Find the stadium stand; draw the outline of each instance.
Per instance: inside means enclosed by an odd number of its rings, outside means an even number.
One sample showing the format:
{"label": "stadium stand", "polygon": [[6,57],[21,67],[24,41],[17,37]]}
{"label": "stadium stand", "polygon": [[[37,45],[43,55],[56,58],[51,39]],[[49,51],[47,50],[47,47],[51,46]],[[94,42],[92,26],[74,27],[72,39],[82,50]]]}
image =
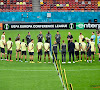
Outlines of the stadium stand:
{"label": "stadium stand", "polygon": [[[100,11],[100,0],[40,0],[40,5],[41,11],[55,11],[62,12],[66,11],[67,13],[67,11],[72,12],[85,12],[83,11],[91,12],[91,11],[93,12]],[[33,11],[32,4],[33,6],[32,0],[0,0],[0,12],[29,12]]]}
{"label": "stadium stand", "polygon": [[59,11],[57,12],[62,11],[62,12],[65,11],[69,11],[74,12],[78,11],[82,12],[86,11],[84,12],[88,11],[86,12],[92,12],[90,11],[95,12],[100,10],[100,0],[40,0],[41,10],[42,11]]}
{"label": "stadium stand", "polygon": [[0,12],[31,12],[32,10],[32,0],[1,0],[0,3]]}

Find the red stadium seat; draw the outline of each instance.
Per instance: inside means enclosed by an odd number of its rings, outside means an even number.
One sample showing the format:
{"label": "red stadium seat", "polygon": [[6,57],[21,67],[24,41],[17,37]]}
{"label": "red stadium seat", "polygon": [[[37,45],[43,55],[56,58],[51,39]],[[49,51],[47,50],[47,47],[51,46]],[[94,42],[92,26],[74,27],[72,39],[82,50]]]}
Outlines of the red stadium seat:
{"label": "red stadium seat", "polygon": [[[94,11],[98,10],[98,1],[100,0],[88,0],[90,1],[86,0],[78,0],[78,2],[75,2],[75,0],[54,0],[56,1],[52,0],[44,0],[42,1],[46,4],[50,4],[49,5],[47,8],[47,10],[48,10],[52,11],[53,9],[53,11],[56,10],[56,9],[55,5],[58,4],[60,5],[61,3],[63,7],[60,8],[60,7],[57,8],[57,11],[66,11],[69,10],[67,11],[73,10],[78,11],[82,10],[80,11],[87,11],[96,10]],[[68,5],[69,3],[69,7],[65,7],[67,3]],[[53,8],[49,8],[51,7],[54,6],[54,9]],[[43,11],[44,6],[43,8],[41,8]],[[83,4],[82,5],[82,3],[83,3]],[[52,10],[50,10],[50,9],[51,9]]]}

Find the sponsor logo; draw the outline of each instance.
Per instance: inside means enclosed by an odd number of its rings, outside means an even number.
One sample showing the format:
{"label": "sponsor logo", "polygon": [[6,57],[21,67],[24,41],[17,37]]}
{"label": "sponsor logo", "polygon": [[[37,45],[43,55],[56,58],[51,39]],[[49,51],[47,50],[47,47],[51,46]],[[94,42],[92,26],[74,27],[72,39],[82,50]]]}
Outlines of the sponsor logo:
{"label": "sponsor logo", "polygon": [[8,30],[10,28],[9,24],[5,24],[4,27],[4,29]]}
{"label": "sponsor logo", "polygon": [[84,23],[84,29],[100,29],[100,23]]}
{"label": "sponsor logo", "polygon": [[84,29],[84,23],[76,23],[76,29]]}
{"label": "sponsor logo", "polygon": [[69,25],[69,29],[75,29],[75,24],[74,23],[70,23]]}

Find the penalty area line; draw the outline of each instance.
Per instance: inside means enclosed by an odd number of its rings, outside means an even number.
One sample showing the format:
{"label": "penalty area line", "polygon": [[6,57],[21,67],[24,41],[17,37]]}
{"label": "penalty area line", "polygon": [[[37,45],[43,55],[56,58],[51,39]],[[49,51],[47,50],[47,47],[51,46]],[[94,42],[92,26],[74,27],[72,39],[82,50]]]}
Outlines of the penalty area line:
{"label": "penalty area line", "polygon": [[46,72],[50,71],[53,72],[57,70],[26,70],[14,69],[0,69],[0,71],[38,71],[36,72],[40,71],[38,72],[42,71],[40,72]]}

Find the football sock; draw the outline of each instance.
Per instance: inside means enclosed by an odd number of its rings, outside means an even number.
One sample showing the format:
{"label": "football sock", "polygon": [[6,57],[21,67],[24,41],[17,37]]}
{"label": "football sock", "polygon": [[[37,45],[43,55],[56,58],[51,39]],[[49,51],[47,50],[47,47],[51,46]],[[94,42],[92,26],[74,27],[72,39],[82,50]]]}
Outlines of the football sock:
{"label": "football sock", "polygon": [[25,60],[26,62],[26,59]]}
{"label": "football sock", "polygon": [[78,55],[78,59],[79,61],[79,57]]}
{"label": "football sock", "polygon": [[100,61],[100,58],[99,59]]}
{"label": "football sock", "polygon": [[19,59],[20,61],[20,58]]}
{"label": "football sock", "polygon": [[8,56],[7,54],[7,58],[8,60]]}
{"label": "football sock", "polygon": [[2,60],[2,57],[1,58]]}
{"label": "football sock", "polygon": [[11,57],[10,55],[10,59],[11,61]]}
{"label": "football sock", "polygon": [[16,59],[17,61],[17,58]]}
{"label": "football sock", "polygon": [[39,54],[38,56],[38,62],[39,60]]}

